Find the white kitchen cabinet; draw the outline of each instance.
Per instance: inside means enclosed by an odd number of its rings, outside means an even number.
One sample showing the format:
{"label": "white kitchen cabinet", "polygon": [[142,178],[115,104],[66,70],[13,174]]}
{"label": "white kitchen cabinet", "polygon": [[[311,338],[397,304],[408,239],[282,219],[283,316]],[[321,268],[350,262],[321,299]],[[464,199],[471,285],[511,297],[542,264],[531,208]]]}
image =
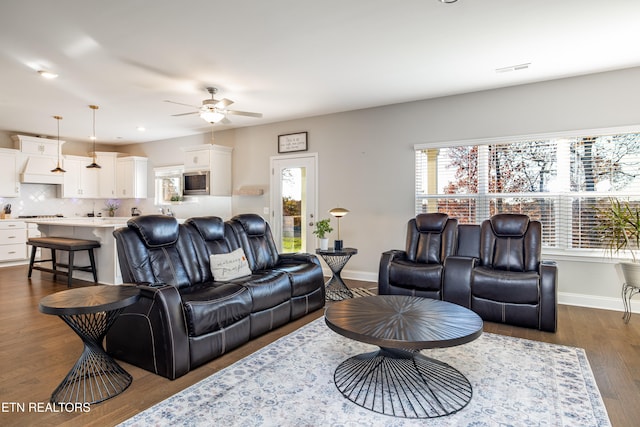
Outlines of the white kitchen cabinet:
{"label": "white kitchen cabinet", "polygon": [[[19,149],[23,154],[30,155],[35,155],[53,157],[58,157],[58,140],[20,135],[16,135],[11,137],[13,138],[15,144],[15,148]],[[60,145],[64,144],[64,141],[60,141]]]}
{"label": "white kitchen cabinet", "polygon": [[98,174],[101,169],[89,169],[85,167],[92,162],[92,158],[79,156],[65,156],[63,166],[65,170],[63,183],[61,187],[61,198],[96,198],[98,195]]}
{"label": "white kitchen cabinet", "polygon": [[27,258],[27,247],[26,243],[27,239],[27,233],[26,222],[20,221],[2,220],[4,221],[0,221],[0,262],[23,260]]}
{"label": "white kitchen cabinet", "polygon": [[18,172],[18,156],[19,152],[17,150],[9,149],[0,149],[0,197],[18,197],[20,194],[20,188]]}
{"label": "white kitchen cabinet", "polygon": [[118,153],[112,152],[96,152],[96,161],[102,167],[96,171],[98,171],[98,198],[114,198],[117,196],[116,191],[116,166]]}
{"label": "white kitchen cabinet", "polygon": [[211,144],[197,146],[184,148],[184,168],[185,172],[200,171],[210,171],[210,195],[215,196],[230,196],[232,184],[232,154],[233,148]]}
{"label": "white kitchen cabinet", "polygon": [[188,172],[191,171],[197,171],[206,170],[210,169],[210,155],[211,151],[208,147],[203,149],[200,147],[193,147],[189,148],[185,148],[184,165],[184,170]]}
{"label": "white kitchen cabinet", "polygon": [[147,197],[147,158],[134,156],[118,158],[116,162],[116,198],[134,198],[138,199]]}

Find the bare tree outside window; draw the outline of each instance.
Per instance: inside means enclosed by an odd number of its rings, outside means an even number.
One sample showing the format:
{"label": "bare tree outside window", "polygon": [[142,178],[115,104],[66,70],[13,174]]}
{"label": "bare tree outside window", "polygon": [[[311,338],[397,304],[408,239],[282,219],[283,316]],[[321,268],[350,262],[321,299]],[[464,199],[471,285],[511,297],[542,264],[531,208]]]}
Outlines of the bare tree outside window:
{"label": "bare tree outside window", "polygon": [[514,141],[509,143],[431,148],[416,151],[416,212],[432,211],[435,205],[437,210],[458,218],[461,223],[477,223],[494,214],[503,212],[524,213],[543,223],[543,238],[546,246],[570,249],[602,249],[602,230],[597,228],[599,208],[609,203],[609,198],[617,195],[625,197],[633,203],[640,203],[640,134],[623,134],[621,135],[587,136],[549,140]]}

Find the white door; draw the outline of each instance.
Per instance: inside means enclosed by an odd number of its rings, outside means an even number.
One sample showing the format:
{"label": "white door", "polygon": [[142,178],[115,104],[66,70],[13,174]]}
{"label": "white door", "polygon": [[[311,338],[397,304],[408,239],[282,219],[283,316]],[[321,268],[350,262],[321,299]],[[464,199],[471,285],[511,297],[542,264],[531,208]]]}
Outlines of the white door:
{"label": "white door", "polygon": [[316,240],[313,234],[317,213],[316,209],[317,201],[317,153],[306,153],[302,155],[292,155],[271,157],[271,214],[270,223],[276,244],[280,252],[284,253],[299,252],[315,252]]}

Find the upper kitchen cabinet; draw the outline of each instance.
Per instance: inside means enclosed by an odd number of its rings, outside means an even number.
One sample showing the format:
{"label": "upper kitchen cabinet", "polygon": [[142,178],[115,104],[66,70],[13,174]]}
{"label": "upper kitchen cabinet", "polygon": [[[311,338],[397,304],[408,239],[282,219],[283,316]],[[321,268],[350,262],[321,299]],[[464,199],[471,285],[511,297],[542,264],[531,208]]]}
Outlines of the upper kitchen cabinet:
{"label": "upper kitchen cabinet", "polygon": [[96,161],[102,167],[96,171],[98,171],[98,198],[117,198],[116,189],[116,168],[118,153],[114,152],[96,152]]}
{"label": "upper kitchen cabinet", "polygon": [[232,162],[232,148],[228,147],[210,144],[184,148],[184,172],[203,172],[208,171],[210,174],[210,195],[215,196],[231,196],[231,182],[232,172],[231,168]]}
{"label": "upper kitchen cabinet", "polygon": [[19,152],[17,150],[7,149],[0,149],[0,197],[9,197],[7,198],[18,197],[20,194],[20,187],[18,173],[18,156]]}
{"label": "upper kitchen cabinet", "polygon": [[65,170],[63,183],[61,187],[61,198],[98,198],[98,175],[101,169],[88,169],[85,167],[92,162],[92,158],[80,156],[72,156],[66,155],[64,159],[63,167]]}
{"label": "upper kitchen cabinet", "polygon": [[[57,140],[47,139],[48,138],[35,137],[20,135],[16,135],[11,137],[14,140],[15,148],[19,149],[23,154],[30,155],[36,155],[53,157],[57,157],[59,148]],[[59,142],[63,144],[64,140]]]}
{"label": "upper kitchen cabinet", "polygon": [[147,158],[132,156],[117,158],[116,165],[116,198],[134,198],[138,199],[147,197]]}

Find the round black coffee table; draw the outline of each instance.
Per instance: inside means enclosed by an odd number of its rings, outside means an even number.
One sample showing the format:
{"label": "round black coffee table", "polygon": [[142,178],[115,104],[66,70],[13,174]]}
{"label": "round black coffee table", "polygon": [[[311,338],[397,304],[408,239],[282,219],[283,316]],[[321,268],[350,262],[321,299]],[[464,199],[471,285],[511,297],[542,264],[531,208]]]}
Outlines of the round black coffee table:
{"label": "round black coffee table", "polygon": [[410,296],[385,295],[357,298],[333,303],[325,310],[325,321],[329,328],[341,335],[359,341],[379,346],[378,351],[351,357],[338,366],[334,375],[335,385],[345,397],[360,406],[382,414],[408,418],[432,418],[453,414],[466,406],[471,399],[472,386],[464,375],[447,364],[420,354],[418,350],[460,345],[474,340],[482,334],[483,322],[477,314],[461,306],[442,301]]}
{"label": "round black coffee table", "polygon": [[102,346],[104,336],[123,309],[138,300],[140,291],[134,286],[100,285],[62,291],[48,296],[41,299],[39,308],[42,313],[57,315],[77,333],[84,343],[83,352],[74,366],[52,394],[50,401],[56,403],[81,402],[86,403],[97,403],[110,398],[124,391],[132,383],[132,377],[105,352]]}

